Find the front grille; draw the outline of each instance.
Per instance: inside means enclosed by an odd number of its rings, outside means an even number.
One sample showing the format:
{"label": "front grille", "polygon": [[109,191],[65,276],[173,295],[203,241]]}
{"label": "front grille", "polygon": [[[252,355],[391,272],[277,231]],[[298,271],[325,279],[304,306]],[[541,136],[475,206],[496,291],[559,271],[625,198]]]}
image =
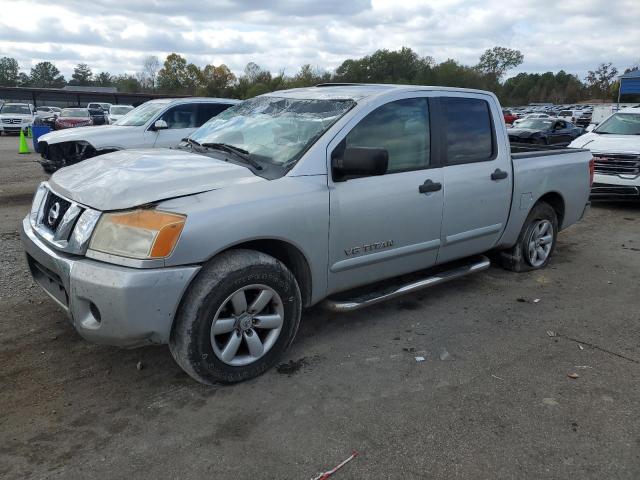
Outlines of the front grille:
{"label": "front grille", "polygon": [[17,118],[12,119],[8,118],[3,118],[2,120],[3,124],[21,124],[22,122],[22,120]]}
{"label": "front grille", "polygon": [[595,173],[614,175],[630,175],[635,176],[640,174],[640,156],[631,154],[594,154],[595,164]]}
{"label": "front grille", "polygon": [[42,218],[42,224],[52,232],[55,232],[60,224],[71,204],[70,202],[58,196],[51,192],[49,192],[44,203]]}

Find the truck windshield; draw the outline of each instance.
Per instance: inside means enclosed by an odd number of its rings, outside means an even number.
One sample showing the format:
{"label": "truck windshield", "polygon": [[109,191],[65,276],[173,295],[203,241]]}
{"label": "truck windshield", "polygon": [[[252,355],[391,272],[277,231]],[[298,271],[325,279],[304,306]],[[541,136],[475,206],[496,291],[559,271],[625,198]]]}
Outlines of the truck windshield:
{"label": "truck windshield", "polygon": [[28,105],[8,104],[4,104],[0,110],[0,114],[23,114],[30,115],[31,113]]}
{"label": "truck windshield", "polygon": [[297,161],[308,148],[333,124],[355,105],[354,100],[334,99],[316,100],[288,98],[272,96],[260,96],[246,101],[228,109],[208,121],[192,134],[189,138],[204,146],[208,144],[222,144],[245,151],[253,160],[266,162],[285,167]]}
{"label": "truck windshield", "polygon": [[147,102],[132,110],[127,114],[115,122],[114,125],[127,126],[141,126],[145,124],[165,107],[168,102]]}
{"label": "truck windshield", "polygon": [[599,127],[594,130],[595,133],[602,134],[631,135],[640,135],[640,114],[628,113],[616,113],[602,123]]}

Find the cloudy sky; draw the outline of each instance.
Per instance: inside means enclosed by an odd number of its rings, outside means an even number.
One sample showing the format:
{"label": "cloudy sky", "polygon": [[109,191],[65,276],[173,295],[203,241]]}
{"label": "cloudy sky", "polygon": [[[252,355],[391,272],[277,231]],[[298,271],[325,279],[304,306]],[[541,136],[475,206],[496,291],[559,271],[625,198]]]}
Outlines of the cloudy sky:
{"label": "cloudy sky", "polygon": [[499,45],[522,50],[525,60],[519,71],[537,72],[564,69],[581,77],[598,63],[611,61],[621,70],[640,61],[640,0],[422,0],[263,0],[0,0],[0,56],[15,57],[24,71],[39,61],[53,61],[68,79],[77,62],[88,63],[95,73],[103,70],[115,73],[140,71],[143,57],[153,53],[163,59],[168,53],[177,52],[198,65],[226,63],[236,74],[251,60],[274,72],[284,69],[290,75],[305,63],[329,70],[335,69],[344,59],[360,57],[381,48],[395,49],[408,45],[421,55],[432,55],[438,62],[452,58],[474,65],[484,49]]}

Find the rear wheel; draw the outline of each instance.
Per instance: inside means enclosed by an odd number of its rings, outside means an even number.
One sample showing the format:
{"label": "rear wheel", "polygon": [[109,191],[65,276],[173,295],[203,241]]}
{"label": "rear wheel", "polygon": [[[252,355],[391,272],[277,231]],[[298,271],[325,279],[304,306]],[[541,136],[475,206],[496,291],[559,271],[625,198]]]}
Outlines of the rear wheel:
{"label": "rear wheel", "polygon": [[503,267],[516,272],[528,271],[542,268],[547,265],[555,248],[558,230],[558,221],[556,212],[550,205],[544,202],[540,202],[534,206],[525,221],[515,246],[508,250],[500,252],[500,259]]}
{"label": "rear wheel", "polygon": [[279,261],[263,253],[250,250],[232,250],[217,257],[205,266],[189,289],[181,305],[170,337],[170,350],[177,363],[193,378],[204,384],[239,382],[259,375],[274,365],[291,343],[299,326],[301,311],[301,295],[293,274]]}

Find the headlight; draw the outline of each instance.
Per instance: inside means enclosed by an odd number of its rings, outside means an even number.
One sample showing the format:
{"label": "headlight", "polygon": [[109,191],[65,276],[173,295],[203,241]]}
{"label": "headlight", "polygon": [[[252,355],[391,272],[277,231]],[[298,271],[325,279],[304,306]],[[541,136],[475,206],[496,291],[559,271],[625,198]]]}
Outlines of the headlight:
{"label": "headlight", "polygon": [[139,259],[163,258],[169,256],[175,247],[186,221],[187,216],[153,210],[145,210],[141,209],[123,213],[104,213],[99,221],[91,240],[89,248],[106,253]]}

